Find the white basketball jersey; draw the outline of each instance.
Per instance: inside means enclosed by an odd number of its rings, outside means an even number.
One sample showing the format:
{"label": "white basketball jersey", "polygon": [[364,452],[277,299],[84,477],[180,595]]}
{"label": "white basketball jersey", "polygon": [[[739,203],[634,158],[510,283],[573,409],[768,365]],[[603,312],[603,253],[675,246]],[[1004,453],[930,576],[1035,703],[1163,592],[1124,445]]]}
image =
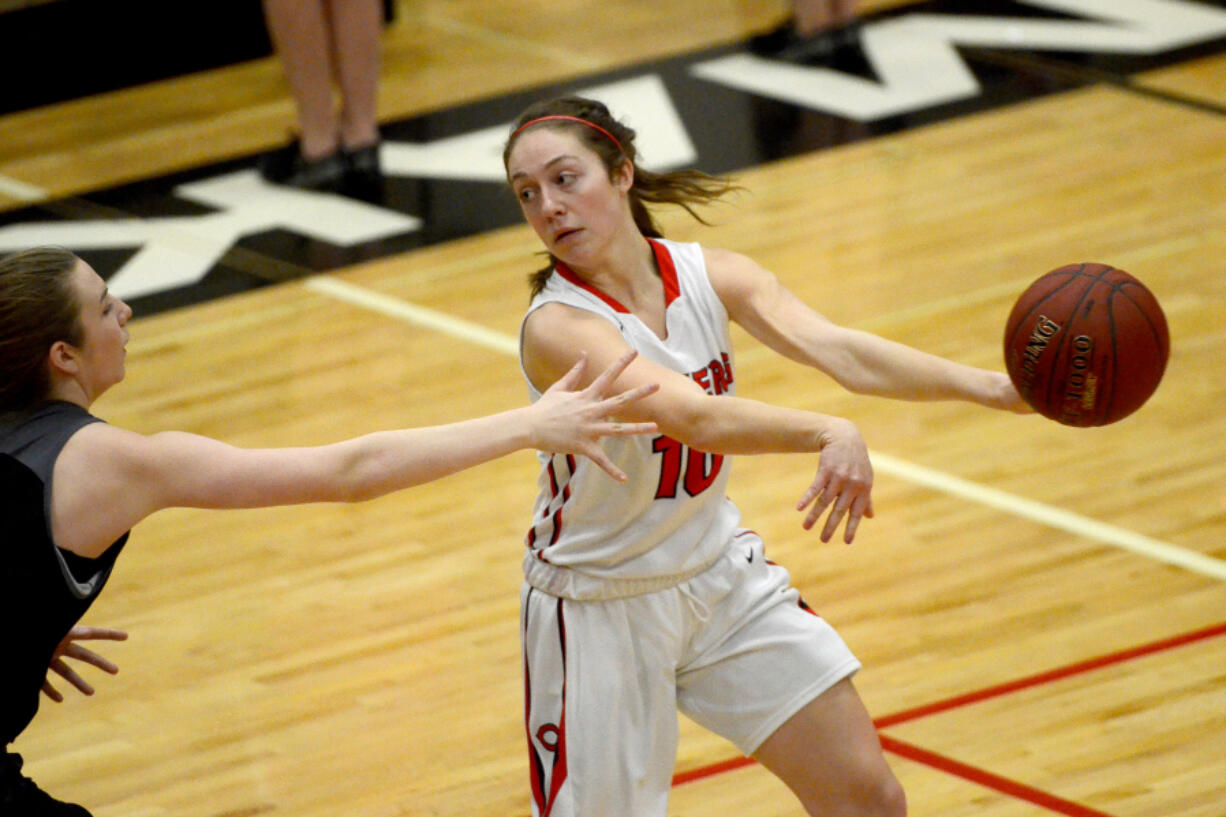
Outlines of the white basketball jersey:
{"label": "white basketball jersey", "polygon": [[[620,484],[586,458],[537,452],[542,465],[532,527],[526,538],[525,577],[529,584],[555,596],[578,599],[615,598],[647,592],[681,582],[713,564],[726,549],[740,521],[740,513],[725,495],[731,458],[692,450],[662,434],[605,439],[602,444],[607,454],[630,478]],[[547,303],[561,303],[600,315],[616,325],[630,346],[653,362],[689,376],[710,394],[733,394],[734,382],[727,312],[708,280],[701,246],[653,239],[652,244],[665,293],[667,339],[662,339],[615,300],[582,281],[560,262],[542,290],[532,301],[528,314]],[[533,402],[541,395],[528,381]]]}

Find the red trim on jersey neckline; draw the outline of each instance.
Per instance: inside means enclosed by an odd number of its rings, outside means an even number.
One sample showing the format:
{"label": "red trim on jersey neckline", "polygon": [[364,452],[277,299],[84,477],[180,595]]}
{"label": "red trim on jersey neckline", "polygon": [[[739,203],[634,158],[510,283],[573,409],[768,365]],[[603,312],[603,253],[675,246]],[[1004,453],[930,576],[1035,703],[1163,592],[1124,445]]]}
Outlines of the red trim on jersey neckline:
{"label": "red trim on jersey neckline", "polygon": [[[649,238],[648,241],[653,251],[663,284],[666,308],[681,294],[675,266],[670,254],[663,244]],[[618,301],[597,288],[579,278],[564,262],[556,261],[555,270],[568,282],[598,297],[618,313],[631,314],[629,310]]]}

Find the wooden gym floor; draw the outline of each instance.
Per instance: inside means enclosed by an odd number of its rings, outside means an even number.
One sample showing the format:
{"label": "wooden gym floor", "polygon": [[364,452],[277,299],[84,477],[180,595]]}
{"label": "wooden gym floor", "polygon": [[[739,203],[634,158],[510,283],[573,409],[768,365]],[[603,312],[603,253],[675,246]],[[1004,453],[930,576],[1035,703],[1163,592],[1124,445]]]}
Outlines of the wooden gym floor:
{"label": "wooden gym floor", "polygon": [[[748,192],[713,210],[710,229],[667,215],[670,235],[749,252],[830,318],[971,364],[1001,368],[1000,336],[1012,299],[1039,274],[1072,261],[1107,261],[1140,277],[1159,296],[1171,327],[1172,357],[1161,389],[1139,413],[1111,427],[1082,430],[957,404],[908,404],[854,397],[736,334],[740,394],[854,418],[874,452],[877,518],[864,523],[855,546],[821,545],[790,509],[815,468],[811,458],[740,457],[730,493],[812,605],[836,626],[865,664],[857,681],[916,817],[1157,817],[1226,816],[1226,313],[1226,34],[1129,55],[973,45],[960,51],[984,90],[977,98],[863,121],[774,100],[762,115],[761,94],[684,96],[677,67],[740,54],[744,40],[785,13],[778,0],[635,2],[402,1],[386,34],[380,113],[389,133],[417,141],[505,122],[535,89],[604,87],[661,71],[705,169],[733,170]],[[15,747],[44,788],[106,817],[525,815],[529,810],[517,624],[519,560],[536,471],[526,452],[408,492],[360,505],[231,512],[166,511],[141,525],[87,623],[128,629],[131,640],[102,649],[122,666],[116,678],[86,669],[98,695],[45,706]],[[455,183],[432,212],[461,226],[329,250],[291,231],[243,240],[171,300],[137,289],[127,380],[94,407],[108,421],[146,433],[175,427],[250,446],[320,443],[379,428],[447,422],[521,404],[526,398],[513,346],[537,246],[528,228],[497,220],[469,229],[446,206],[496,194]],[[197,215],[203,205],[162,207],[178,184],[244,169],[283,140],[293,116],[276,60],[265,58],[0,116],[0,244],[51,222]],[[800,813],[785,787],[722,741],[684,721],[670,814],[770,817]],[[980,3],[864,3],[868,13],[1019,16],[1068,22],[1084,3]],[[1199,30],[1226,17],[1223,3],[1129,1],[1110,8]],[[139,261],[136,244],[108,240],[80,251],[114,276]],[[846,93],[879,104],[865,76]],[[383,215],[431,217],[393,201]]]}

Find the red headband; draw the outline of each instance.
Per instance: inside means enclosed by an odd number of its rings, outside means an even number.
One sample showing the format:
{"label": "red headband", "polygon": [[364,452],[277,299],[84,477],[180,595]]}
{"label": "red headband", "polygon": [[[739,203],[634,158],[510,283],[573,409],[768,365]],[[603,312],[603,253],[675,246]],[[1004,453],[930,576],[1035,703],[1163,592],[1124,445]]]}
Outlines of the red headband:
{"label": "red headband", "polygon": [[538,123],[553,120],[561,120],[575,122],[585,125],[596,130],[604,135],[617,146],[620,152],[624,154],[625,151],[618,139],[610,132],[602,127],[585,119],[567,115],[547,115],[529,121],[520,126],[511,136],[512,140],[517,137],[520,133],[527,128]]}

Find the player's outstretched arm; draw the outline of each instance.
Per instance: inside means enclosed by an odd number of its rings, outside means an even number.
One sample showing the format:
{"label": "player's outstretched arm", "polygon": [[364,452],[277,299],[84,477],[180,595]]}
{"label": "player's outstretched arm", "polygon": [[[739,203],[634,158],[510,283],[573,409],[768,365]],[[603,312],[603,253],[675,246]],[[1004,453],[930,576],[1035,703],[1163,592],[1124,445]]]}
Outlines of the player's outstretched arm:
{"label": "player's outstretched arm", "polygon": [[322,495],[305,501],[332,500],[350,501],[363,500],[436,479],[525,448],[588,456],[617,479],[625,477],[600,450],[598,439],[604,436],[628,436],[656,431],[654,422],[618,423],[608,417],[657,390],[656,384],[645,384],[609,396],[615,381],[637,355],[632,350],[615,360],[586,389],[572,390],[581,382],[587,363],[586,355],[533,405],[480,418],[439,426],[374,434],[317,450],[323,459]]}
{"label": "player's outstretched arm", "polygon": [[854,393],[914,401],[962,400],[1019,413],[1031,412],[1005,373],[964,365],[867,332],[836,325],[796,297],[772,274],[744,255],[726,251],[707,250],[711,282],[734,320],[763,343],[784,356],[820,370]]}
{"label": "player's outstretched arm", "polygon": [[165,432],[145,436],[101,423],[86,426],[70,439],[57,462],[53,520],[57,544],[86,557],[98,556],[115,539],[151,513],[168,507],[249,508],[318,502],[366,500],[446,476],[524,448],[534,448],[588,456],[616,477],[623,477],[599,449],[598,438],[654,432],[654,422],[618,423],[608,417],[656,390],[652,383],[611,394],[615,380],[635,356],[631,351],[614,362],[584,390],[570,390],[583,379],[584,359],[536,404],[483,417],[437,426],[376,432],[335,444],[298,448],[243,449],[210,438],[182,432]]}

